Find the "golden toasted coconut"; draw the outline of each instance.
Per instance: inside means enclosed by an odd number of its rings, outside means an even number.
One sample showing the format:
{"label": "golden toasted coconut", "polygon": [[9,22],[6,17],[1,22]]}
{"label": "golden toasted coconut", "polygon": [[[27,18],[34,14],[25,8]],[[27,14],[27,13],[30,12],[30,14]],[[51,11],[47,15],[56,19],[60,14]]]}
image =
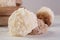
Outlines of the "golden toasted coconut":
{"label": "golden toasted coconut", "polygon": [[49,26],[53,23],[54,19],[54,15],[52,10],[51,9],[46,7],[42,7],[37,13],[38,14],[36,14],[38,19],[42,19],[46,25],[47,24]]}

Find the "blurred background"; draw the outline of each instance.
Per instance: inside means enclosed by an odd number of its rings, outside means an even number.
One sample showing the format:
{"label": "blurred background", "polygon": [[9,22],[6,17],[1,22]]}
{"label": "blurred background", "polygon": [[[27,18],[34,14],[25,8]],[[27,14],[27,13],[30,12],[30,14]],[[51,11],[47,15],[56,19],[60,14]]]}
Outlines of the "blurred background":
{"label": "blurred background", "polygon": [[31,11],[35,12],[40,9],[40,8],[45,6],[51,8],[54,12],[55,15],[60,15],[60,0],[23,0],[23,6],[25,6],[25,8],[29,9]]}
{"label": "blurred background", "polygon": [[[0,6],[3,4],[3,7],[0,7],[0,25],[8,25],[8,18],[9,18],[9,16],[12,14],[13,11],[17,10],[19,8],[21,7],[21,4],[22,6],[30,10],[31,11],[36,13],[41,7],[47,7],[50,8],[54,12],[54,15],[55,15],[55,22],[54,22],[55,24],[59,24],[60,25],[60,0],[10,0],[10,1],[7,1],[7,0],[0,0]],[[14,5],[10,5],[10,4],[14,4]],[[8,6],[7,4],[9,4]],[[13,8],[12,6],[14,6]],[[3,1],[1,2],[1,1]],[[5,4],[6,4],[6,5]],[[5,6],[4,5],[5,5]],[[6,6],[6,7],[5,7]],[[57,20],[57,21],[56,21]]]}

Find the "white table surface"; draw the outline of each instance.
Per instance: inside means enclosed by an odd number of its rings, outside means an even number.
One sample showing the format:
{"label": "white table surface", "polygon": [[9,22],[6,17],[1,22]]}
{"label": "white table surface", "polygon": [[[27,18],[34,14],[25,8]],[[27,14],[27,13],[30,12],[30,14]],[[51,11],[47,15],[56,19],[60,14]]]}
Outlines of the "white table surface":
{"label": "white table surface", "polygon": [[47,33],[42,35],[28,35],[24,37],[13,37],[8,34],[8,27],[0,27],[0,40],[60,40],[60,18],[59,20],[60,16],[56,16],[54,21],[54,25],[53,23],[52,27],[49,28]]}

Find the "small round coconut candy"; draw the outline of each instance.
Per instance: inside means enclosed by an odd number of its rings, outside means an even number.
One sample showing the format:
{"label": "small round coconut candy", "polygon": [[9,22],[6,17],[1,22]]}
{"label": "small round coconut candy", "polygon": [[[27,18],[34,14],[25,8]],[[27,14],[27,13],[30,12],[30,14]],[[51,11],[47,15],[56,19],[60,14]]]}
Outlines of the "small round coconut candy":
{"label": "small round coconut candy", "polygon": [[33,29],[31,33],[28,34],[36,35],[45,33],[49,30],[47,30],[49,26],[53,23],[54,19],[54,15],[52,10],[46,7],[42,7],[37,13],[36,16],[37,14],[38,21],[37,19],[38,23],[38,27],[37,27],[34,29]]}
{"label": "small round coconut candy", "polygon": [[27,11],[29,10],[22,8],[17,9],[19,10],[14,11],[10,17],[9,18],[8,23],[9,33],[14,36],[25,36],[29,33],[35,28],[38,26],[37,22],[37,18],[35,14],[33,12]]}
{"label": "small round coconut candy", "polygon": [[53,11],[49,8],[45,7],[43,7],[36,13],[38,14],[36,14],[38,19],[42,19],[46,25],[47,24],[49,27],[52,23],[53,24],[54,19],[54,15]]}

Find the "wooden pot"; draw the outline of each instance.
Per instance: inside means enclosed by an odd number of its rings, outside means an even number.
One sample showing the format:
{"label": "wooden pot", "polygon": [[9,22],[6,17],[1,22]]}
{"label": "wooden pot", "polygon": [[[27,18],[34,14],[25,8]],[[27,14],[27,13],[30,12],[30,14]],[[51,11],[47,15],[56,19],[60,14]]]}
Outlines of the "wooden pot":
{"label": "wooden pot", "polygon": [[16,6],[9,6],[1,7],[0,5],[0,25],[5,26],[3,25],[8,25],[8,19],[11,14],[21,6],[22,1],[20,0],[16,0]]}

